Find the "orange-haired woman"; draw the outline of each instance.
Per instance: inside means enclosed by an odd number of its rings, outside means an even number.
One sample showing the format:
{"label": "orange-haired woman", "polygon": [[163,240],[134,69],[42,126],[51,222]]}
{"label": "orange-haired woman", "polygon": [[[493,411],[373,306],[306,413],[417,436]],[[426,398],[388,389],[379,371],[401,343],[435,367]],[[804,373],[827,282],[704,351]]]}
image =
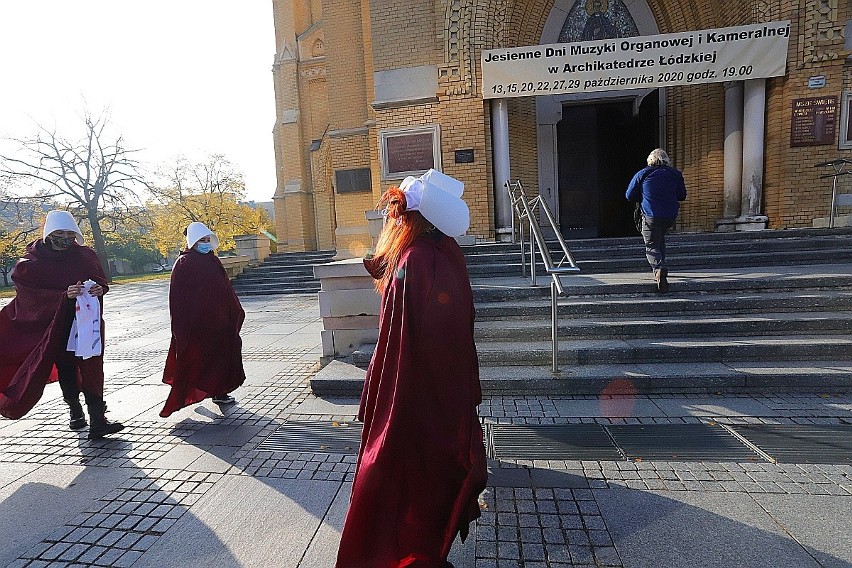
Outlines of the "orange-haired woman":
{"label": "orange-haired woman", "polygon": [[461,196],[463,184],[432,169],[419,179],[407,178],[399,188],[389,188],[380,201],[388,217],[373,257],[364,261],[382,295],[379,339],[367,373],[358,417],[364,424],[350,505],[337,558],[336,568],[444,568],[456,533],[466,538],[469,524],[479,516],[478,496],[486,485],[487,473],[482,431],[475,407],[481,402],[477,355],[473,337],[474,312],[472,294],[464,257],[454,238],[466,232],[470,214]]}

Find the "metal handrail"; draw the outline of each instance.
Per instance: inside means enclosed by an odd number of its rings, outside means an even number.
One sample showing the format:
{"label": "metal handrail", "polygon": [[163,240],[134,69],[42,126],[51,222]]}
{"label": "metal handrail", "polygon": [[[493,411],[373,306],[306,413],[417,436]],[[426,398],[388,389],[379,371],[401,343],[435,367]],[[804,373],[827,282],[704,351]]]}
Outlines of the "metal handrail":
{"label": "metal handrail", "polygon": [[827,174],[820,175],[819,179],[833,177],[829,224],[829,228],[834,228],[834,224],[838,199],[837,186],[839,177],[843,175],[852,175],[852,170],[846,168],[852,165],[852,160],[842,158],[831,161],[815,164],[815,167],[824,167],[829,166],[833,168],[835,172]]}
{"label": "metal handrail", "polygon": [[[527,198],[520,180],[507,180],[505,186],[509,194],[513,209],[512,228],[512,239],[515,243],[515,216],[517,216],[522,266],[522,273],[525,277],[527,264],[524,240],[524,220],[526,220],[530,231],[529,250],[529,262],[531,285],[536,286],[536,263],[535,259],[536,245],[547,273],[552,277],[551,287],[551,306],[552,374],[558,374],[558,332],[557,295],[565,295],[565,290],[560,278],[564,274],[581,272],[578,267],[558,227],[553,214],[545,200],[539,195],[532,199]],[[556,236],[564,256],[558,263],[554,263],[540,226],[535,216],[536,208],[544,213],[544,217]]]}

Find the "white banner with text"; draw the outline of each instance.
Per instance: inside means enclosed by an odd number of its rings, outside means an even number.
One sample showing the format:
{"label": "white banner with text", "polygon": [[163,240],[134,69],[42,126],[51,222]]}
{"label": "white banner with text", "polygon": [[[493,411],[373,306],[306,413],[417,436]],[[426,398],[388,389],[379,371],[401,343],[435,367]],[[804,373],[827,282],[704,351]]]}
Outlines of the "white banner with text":
{"label": "white banner with text", "polygon": [[485,99],[662,87],[773,77],[785,74],[790,28],[790,21],[768,23],[670,34],[487,50],[482,53],[483,95]]}

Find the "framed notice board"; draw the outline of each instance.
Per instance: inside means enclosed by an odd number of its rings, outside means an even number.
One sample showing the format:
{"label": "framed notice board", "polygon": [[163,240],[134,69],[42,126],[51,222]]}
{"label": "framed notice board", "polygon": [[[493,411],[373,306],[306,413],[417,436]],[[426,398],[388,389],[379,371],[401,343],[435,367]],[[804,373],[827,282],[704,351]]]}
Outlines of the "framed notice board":
{"label": "framed notice board", "polygon": [[793,99],[792,104],[791,133],[790,147],[822,145],[834,144],[837,133],[837,96],[832,96]]}
{"label": "framed notice board", "polygon": [[379,133],[382,174],[382,179],[399,179],[411,175],[420,175],[432,168],[440,170],[440,148],[439,125],[384,130]]}

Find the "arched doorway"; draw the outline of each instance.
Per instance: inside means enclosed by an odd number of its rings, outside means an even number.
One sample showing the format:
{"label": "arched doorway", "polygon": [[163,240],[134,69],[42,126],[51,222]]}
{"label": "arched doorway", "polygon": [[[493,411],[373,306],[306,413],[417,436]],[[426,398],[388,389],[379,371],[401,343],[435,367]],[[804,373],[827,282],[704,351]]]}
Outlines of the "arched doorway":
{"label": "arched doorway", "polygon": [[[636,90],[597,92],[536,97],[539,190],[557,216],[562,234],[572,238],[623,236],[632,234],[632,205],[624,199],[627,184],[634,173],[644,165],[648,153],[665,139],[665,90]],[[659,29],[645,0],[593,2],[589,0],[556,0],[541,35],[541,44],[577,41],[593,37],[659,34]]]}
{"label": "arched doorway", "polygon": [[557,134],[559,218],[562,235],[571,238],[616,237],[635,234],[632,219],[633,206],[624,196],[628,183],[635,172],[645,166],[648,153],[658,145],[658,90],[654,91],[641,99],[605,100],[582,104],[563,103],[562,116],[556,127]]}

